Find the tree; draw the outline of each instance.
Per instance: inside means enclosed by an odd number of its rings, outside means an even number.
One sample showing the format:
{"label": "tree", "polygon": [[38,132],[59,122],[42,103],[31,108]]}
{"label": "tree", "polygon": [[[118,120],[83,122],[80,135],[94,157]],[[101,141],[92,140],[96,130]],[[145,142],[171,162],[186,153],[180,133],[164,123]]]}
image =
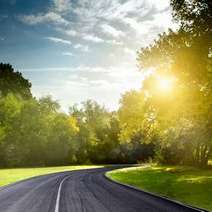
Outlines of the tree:
{"label": "tree", "polygon": [[[212,33],[212,6],[210,1],[204,0],[196,1],[176,0],[172,0],[171,3],[173,10],[173,15],[180,25],[179,30],[175,32],[171,30],[167,33],[161,34],[154,44],[146,48],[142,48],[138,54],[138,62],[142,70],[153,68],[155,73],[151,74],[156,78],[159,76],[171,76],[176,80],[175,90],[172,94],[176,100],[170,102],[170,98],[159,98],[158,91],[153,92],[153,84],[149,77],[144,84],[144,89],[148,93],[148,97],[151,101],[153,107],[157,110],[158,118],[166,122],[167,128],[164,132],[173,127],[177,133],[177,137],[183,137],[183,140],[188,142],[192,136],[192,152],[191,156],[193,163],[202,166],[206,165],[212,152],[212,142],[211,138],[212,120],[211,112],[212,108],[212,60],[211,56],[212,45],[211,41]],[[190,129],[185,132],[177,129],[182,118],[191,124]],[[169,116],[161,112],[171,110],[174,116]],[[178,109],[172,105],[178,105]]]}
{"label": "tree", "polygon": [[59,107],[58,103],[49,97],[44,97],[39,100],[33,98],[26,100],[21,99],[13,94],[10,94],[0,99],[0,150],[1,148],[0,157],[0,165],[8,167],[33,166],[58,165],[63,165],[75,162],[74,161],[75,152],[73,138],[78,130],[75,119],[65,114],[58,111]]}
{"label": "tree", "polygon": [[[14,148],[14,143],[16,138],[15,134],[17,134],[17,129],[14,130],[12,126],[13,125],[15,124],[18,118],[23,104],[20,100],[20,99],[13,95],[14,94],[10,94],[3,98],[0,98],[0,148],[0,166],[6,166],[8,165],[8,161],[11,155],[10,152],[12,152]],[[13,134],[14,135],[14,139],[9,139],[10,136],[11,138]]]}
{"label": "tree", "polygon": [[138,161],[144,161],[154,157],[155,148],[157,143],[159,139],[157,129],[156,114],[152,107],[147,100],[143,91],[136,91],[132,90],[132,91],[125,93],[122,97],[120,101],[121,105],[119,109],[118,114],[120,122],[120,132],[119,137],[122,143],[126,145],[127,142],[130,152],[127,159],[134,163]]}
{"label": "tree", "polygon": [[118,132],[119,134],[119,122],[115,113],[111,113],[94,101],[90,100],[82,103],[81,107],[74,106],[70,108],[70,116],[75,118],[77,120],[77,124],[79,131],[75,137],[75,143],[77,147],[76,156],[78,163],[112,163],[121,161],[120,154]]}
{"label": "tree", "polygon": [[58,113],[54,115],[53,119],[50,124],[49,122],[50,127],[49,132],[47,138],[47,142],[45,150],[46,160],[46,165],[66,165],[71,163],[75,163],[75,151],[76,151],[74,142],[74,137],[78,131],[75,120],[73,117],[69,117],[68,115],[62,113]]}
{"label": "tree", "polygon": [[30,92],[31,84],[27,79],[23,78],[22,74],[19,72],[15,72],[11,65],[10,64],[6,64],[0,63],[0,96],[5,96],[10,93],[12,93],[21,97],[25,99],[28,99],[32,97],[31,90]]}

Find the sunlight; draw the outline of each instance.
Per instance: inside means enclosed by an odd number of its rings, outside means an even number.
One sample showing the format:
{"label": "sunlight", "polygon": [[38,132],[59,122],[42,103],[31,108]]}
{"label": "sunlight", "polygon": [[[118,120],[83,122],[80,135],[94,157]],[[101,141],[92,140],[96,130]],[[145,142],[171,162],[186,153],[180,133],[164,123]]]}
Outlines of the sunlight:
{"label": "sunlight", "polygon": [[169,92],[173,89],[174,83],[174,79],[170,77],[158,77],[158,81],[157,86],[159,90],[165,92]]}

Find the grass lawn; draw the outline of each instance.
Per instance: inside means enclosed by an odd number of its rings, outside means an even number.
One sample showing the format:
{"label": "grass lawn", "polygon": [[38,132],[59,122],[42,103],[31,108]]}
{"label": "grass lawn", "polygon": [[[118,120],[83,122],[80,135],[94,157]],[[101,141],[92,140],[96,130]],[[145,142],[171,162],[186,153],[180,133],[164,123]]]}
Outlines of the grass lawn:
{"label": "grass lawn", "polygon": [[101,166],[83,165],[79,166],[68,166],[54,167],[36,168],[23,168],[5,169],[0,169],[0,186],[8,185],[9,184],[18,181],[28,178],[40,175],[48,174],[58,172],[75,170],[92,168],[103,167]]}
{"label": "grass lawn", "polygon": [[119,170],[112,171],[107,173],[107,176],[114,180],[138,187],[144,190],[152,192],[158,194],[167,196],[172,199],[173,199],[195,206],[207,209],[212,211],[212,170],[202,170],[194,168],[189,167],[173,166],[145,166],[141,167],[126,168]]}

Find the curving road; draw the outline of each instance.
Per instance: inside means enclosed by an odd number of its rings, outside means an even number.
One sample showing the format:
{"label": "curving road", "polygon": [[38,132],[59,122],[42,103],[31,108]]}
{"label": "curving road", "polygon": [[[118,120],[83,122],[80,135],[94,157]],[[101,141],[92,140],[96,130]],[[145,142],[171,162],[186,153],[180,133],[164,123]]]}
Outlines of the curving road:
{"label": "curving road", "polygon": [[104,172],[113,168],[102,168],[100,169],[94,169],[59,173],[36,177],[10,185],[1,189],[0,190],[0,212],[139,212],[166,212],[164,211],[170,212],[199,211],[194,209],[185,207],[167,200],[155,197],[144,192],[134,190],[117,184],[108,180],[104,177]]}

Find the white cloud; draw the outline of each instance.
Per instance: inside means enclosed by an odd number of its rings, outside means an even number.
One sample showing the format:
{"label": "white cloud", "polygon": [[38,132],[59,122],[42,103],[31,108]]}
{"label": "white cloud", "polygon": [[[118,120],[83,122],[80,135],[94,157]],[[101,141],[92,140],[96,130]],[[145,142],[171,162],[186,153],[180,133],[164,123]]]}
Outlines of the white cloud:
{"label": "white cloud", "polygon": [[45,14],[41,13],[40,13],[36,15],[27,15],[19,16],[18,18],[24,23],[30,25],[34,25],[42,23],[49,23],[58,24],[67,25],[69,22],[63,18],[60,14],[53,12],[49,12]]}
{"label": "white cloud", "polygon": [[[41,12],[37,14],[25,15],[18,18],[27,24],[32,25],[43,23],[51,23],[55,29],[69,36],[89,42],[98,43],[106,43],[114,45],[123,45],[123,43],[127,41],[133,44],[134,40],[139,38],[143,40],[143,43],[149,44],[149,42],[156,38],[156,35],[169,27],[174,27],[171,18],[171,12],[169,8],[170,0],[106,0],[82,0],[78,1],[66,0],[51,0],[53,4],[52,5],[47,13]],[[108,40],[107,36],[110,36],[114,39]]]}
{"label": "white cloud", "polygon": [[75,50],[76,49],[81,48],[84,46],[80,44],[78,44],[74,45]]}
{"label": "white cloud", "polygon": [[117,38],[123,36],[124,34],[122,31],[118,30],[115,28],[107,24],[103,24],[101,27],[104,33],[105,33],[113,37]]}
{"label": "white cloud", "polygon": [[83,45],[78,43],[79,44],[75,44],[74,47],[76,49],[78,49],[82,51],[83,52],[89,52],[89,47],[87,45]]}
{"label": "white cloud", "polygon": [[109,56],[113,58],[115,58],[115,54],[114,53],[110,53]]}
{"label": "white cloud", "polygon": [[63,19],[63,14],[65,11],[69,11],[71,7],[71,1],[69,0],[52,0],[54,5],[54,7],[50,8],[48,12],[46,13],[42,13],[27,15],[18,16],[19,20],[26,24],[30,25],[34,25],[42,23],[48,23],[64,25],[68,25],[69,23],[69,21],[64,18]]}
{"label": "white cloud", "polygon": [[157,8],[157,10],[163,10],[168,7],[169,7],[170,4],[170,0],[148,0],[148,2],[149,6],[153,6]]}
{"label": "white cloud", "polygon": [[75,30],[66,30],[65,32],[66,34],[74,37],[78,35],[78,32]]}
{"label": "white cloud", "polygon": [[[69,36],[84,40],[85,41],[94,43],[98,44],[99,43],[103,43],[112,45],[117,46],[121,46],[123,45],[123,41],[120,39],[115,40],[115,39],[110,40],[105,38],[102,38],[91,33],[92,34],[86,34],[82,32],[80,32],[73,30],[64,30],[58,29],[58,31],[62,32],[66,35],[70,35]],[[89,49],[88,45],[84,45],[77,43],[74,47],[75,49],[79,49],[83,52],[88,52],[89,50]]]}
{"label": "white cloud", "polygon": [[87,41],[90,41],[96,43],[102,43],[105,41],[103,39],[97,36],[90,34],[86,34],[82,36],[82,40],[83,39]]}
{"label": "white cloud", "polygon": [[[172,27],[173,29],[177,28],[177,24],[175,23],[173,23],[172,18],[171,12],[170,11],[166,12],[168,11],[164,11],[160,13],[158,13],[153,15],[154,19],[152,21],[152,25],[155,25],[161,27],[165,27],[165,25],[167,29],[168,28]],[[150,24],[150,21],[149,22]]]}
{"label": "white cloud", "polygon": [[71,1],[69,0],[53,0],[54,2],[55,10],[59,12],[62,12],[70,10],[71,6]]}
{"label": "white cloud", "polygon": [[[169,4],[169,0],[80,0],[76,1],[68,0],[52,0],[52,6],[46,14],[42,11],[36,14],[21,16],[20,19],[25,23],[31,25],[46,23],[51,24],[52,28],[62,35],[68,40],[57,37],[47,37],[51,42],[62,43],[73,46],[74,58],[76,58],[76,67],[48,68],[44,68],[41,70],[31,70],[34,75],[38,71],[49,75],[48,80],[48,86],[46,83],[36,85],[36,79],[32,77],[33,91],[37,95],[49,93],[53,95],[56,99],[59,99],[66,108],[71,104],[83,101],[89,98],[94,99],[110,108],[117,108],[120,95],[127,90],[140,87],[143,76],[136,68],[136,48],[147,45],[158,36],[156,35],[162,32],[168,28],[174,26],[171,19],[171,9],[167,8]],[[84,61],[86,65],[79,65],[82,61],[81,57],[83,56],[82,52],[87,52],[92,46],[96,50],[92,54],[88,54]],[[73,56],[73,52],[64,52],[60,53],[66,56]],[[128,63],[123,63],[123,61],[128,61]],[[31,72],[25,72],[29,75]]]}
{"label": "white cloud", "polygon": [[72,44],[71,41],[63,39],[56,37],[48,37],[44,38],[47,39],[56,43],[60,43],[67,44],[71,45]]}
{"label": "white cloud", "polygon": [[123,45],[123,42],[122,41],[112,40],[105,40],[106,43],[114,45],[121,46]]}
{"label": "white cloud", "polygon": [[144,25],[142,22],[140,23],[134,18],[126,18],[125,17],[124,22],[134,30],[135,30],[135,32],[139,34],[139,35],[148,33],[149,32],[148,30],[151,25],[152,24],[148,25]]}
{"label": "white cloud", "polygon": [[[107,67],[97,66],[95,67],[82,65],[77,67],[49,68],[47,69],[50,71],[45,71],[45,75],[48,79],[48,86],[44,79],[42,84],[39,80],[39,82],[34,78],[32,78],[32,88],[33,94],[38,97],[49,94],[51,95],[61,103],[63,107],[63,109],[67,111],[69,106],[75,103],[79,103],[88,99],[94,99],[100,104],[104,105],[111,110],[118,109],[118,103],[122,93],[130,89],[137,89],[141,87],[141,83],[143,79],[142,74],[138,72],[135,66],[127,63],[116,66]],[[38,75],[45,70],[38,69],[40,70],[34,70],[33,75],[37,72],[37,76]],[[28,72],[23,72],[26,77],[30,78],[31,72],[27,71]]]}
{"label": "white cloud", "polygon": [[134,58],[136,58],[136,51],[133,50],[126,47],[125,46],[124,51],[125,53],[133,57]]}
{"label": "white cloud", "polygon": [[69,52],[63,52],[62,55],[67,56],[73,56],[73,53]]}
{"label": "white cloud", "polygon": [[80,20],[84,20],[89,22],[91,21],[98,22],[99,19],[109,20],[113,20],[117,19],[120,20],[123,18],[129,16],[127,15],[139,14],[143,8],[146,4],[147,0],[128,0],[128,1],[110,0],[106,1],[102,0],[97,1],[95,0],[91,0],[89,1],[85,0],[81,0],[78,5],[78,7],[73,10],[77,16],[79,16]]}
{"label": "white cloud", "polygon": [[[118,45],[119,46],[123,45],[123,41],[122,43],[121,39],[117,40],[113,39],[114,40],[110,40],[104,39],[92,34],[87,34],[78,32],[74,30],[66,30],[63,32],[67,35],[70,35],[72,37],[76,37],[83,40],[88,41],[95,43],[106,43],[114,45]],[[81,44],[76,44],[75,47],[76,49],[80,49],[85,52],[89,51],[89,49],[87,45],[82,46]],[[58,30],[61,31],[61,29]]]}

